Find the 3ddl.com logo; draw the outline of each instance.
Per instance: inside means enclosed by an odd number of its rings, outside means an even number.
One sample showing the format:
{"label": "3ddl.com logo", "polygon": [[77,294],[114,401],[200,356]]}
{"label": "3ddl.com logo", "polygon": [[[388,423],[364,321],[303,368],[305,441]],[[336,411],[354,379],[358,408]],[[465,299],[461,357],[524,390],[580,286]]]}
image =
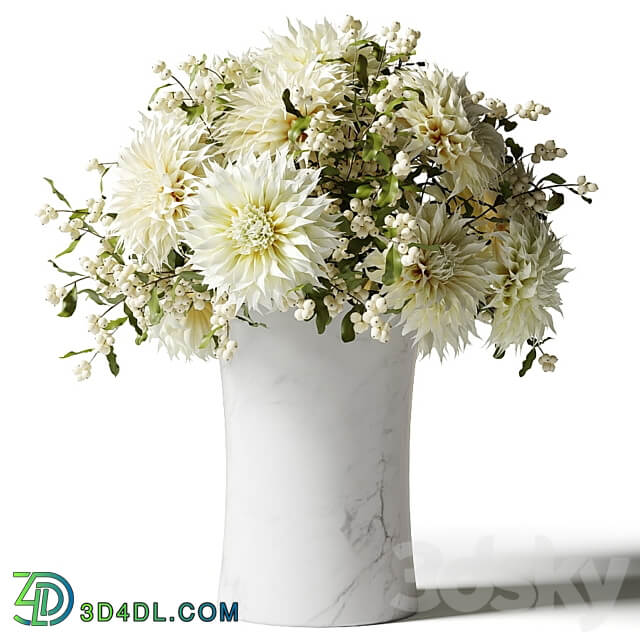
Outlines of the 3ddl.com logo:
{"label": "3ddl.com logo", "polygon": [[15,606],[31,608],[30,618],[24,618],[16,614],[13,618],[18,622],[25,625],[38,626],[57,625],[68,617],[73,607],[74,599],[73,591],[68,581],[58,574],[49,572],[14,572],[13,576],[17,578],[27,578],[26,583],[15,602]]}

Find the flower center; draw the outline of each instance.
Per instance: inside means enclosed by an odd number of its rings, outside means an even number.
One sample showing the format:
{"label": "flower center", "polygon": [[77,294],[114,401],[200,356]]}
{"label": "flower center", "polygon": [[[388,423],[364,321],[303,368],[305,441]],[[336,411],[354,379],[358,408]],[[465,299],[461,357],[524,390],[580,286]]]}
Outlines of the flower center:
{"label": "flower center", "polygon": [[248,204],[235,215],[231,223],[230,236],[236,242],[236,247],[240,253],[245,255],[256,252],[263,252],[274,242],[275,238],[274,225],[269,213],[263,206],[258,207],[252,204]]}
{"label": "flower center", "polygon": [[434,279],[444,283],[454,276],[456,268],[456,248],[450,243],[445,243],[436,250],[428,253],[425,260],[420,262],[414,266],[410,272],[410,276],[412,280],[417,281],[423,279]]}
{"label": "flower center", "polygon": [[163,213],[159,214],[164,218],[182,218],[187,214],[187,210],[184,204],[186,193],[184,182],[185,176],[183,171],[177,171],[170,174],[166,172],[159,174],[155,177],[155,181],[149,183],[146,190],[149,194],[149,197],[157,202],[157,210]]}

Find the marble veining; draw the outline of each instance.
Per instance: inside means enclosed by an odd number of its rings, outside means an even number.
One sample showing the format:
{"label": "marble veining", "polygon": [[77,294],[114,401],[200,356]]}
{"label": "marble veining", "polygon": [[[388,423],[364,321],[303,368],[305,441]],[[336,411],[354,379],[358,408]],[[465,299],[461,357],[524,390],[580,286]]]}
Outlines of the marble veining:
{"label": "marble veining", "polygon": [[238,601],[240,619],[271,624],[310,626],[356,625],[388,621],[410,615],[410,607],[398,603],[415,603],[415,585],[405,577],[412,574],[412,555],[393,553],[396,547],[410,544],[408,469],[409,453],[409,426],[415,352],[398,331],[386,346],[362,336],[354,343],[344,344],[340,341],[338,319],[328,327],[326,335],[316,336],[315,328],[296,321],[290,314],[275,313],[261,318],[270,328],[254,328],[237,320],[231,330],[241,346],[231,363],[221,363],[226,422],[227,474],[225,536],[219,598]]}

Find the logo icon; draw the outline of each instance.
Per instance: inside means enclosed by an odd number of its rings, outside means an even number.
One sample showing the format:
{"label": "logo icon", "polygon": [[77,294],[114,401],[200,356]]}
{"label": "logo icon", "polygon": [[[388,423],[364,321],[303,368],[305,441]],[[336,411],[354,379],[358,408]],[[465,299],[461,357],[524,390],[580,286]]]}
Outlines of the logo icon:
{"label": "logo icon", "polygon": [[31,607],[31,614],[29,618],[24,618],[16,614],[13,619],[22,624],[33,626],[48,626],[58,624],[67,618],[73,608],[74,598],[73,591],[68,581],[58,574],[49,572],[13,572],[14,577],[27,579],[23,588],[15,602],[16,607]]}

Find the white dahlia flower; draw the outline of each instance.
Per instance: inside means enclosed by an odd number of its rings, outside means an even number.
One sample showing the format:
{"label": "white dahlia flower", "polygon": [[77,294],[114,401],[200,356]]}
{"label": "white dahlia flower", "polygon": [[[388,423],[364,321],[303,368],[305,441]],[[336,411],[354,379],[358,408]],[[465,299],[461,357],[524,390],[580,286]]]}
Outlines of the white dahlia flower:
{"label": "white dahlia flower", "polygon": [[349,36],[343,33],[338,33],[332,24],[326,20],[309,28],[298,20],[297,28],[288,20],[289,33],[284,35],[276,34],[272,32],[268,36],[269,45],[260,53],[257,59],[262,68],[281,68],[290,73],[296,73],[312,64],[343,57],[349,47]]}
{"label": "white dahlia flower", "polygon": [[197,189],[199,179],[203,174],[203,163],[210,148],[201,142],[202,130],[198,125],[186,126],[182,117],[155,111],[151,116],[142,116],[142,127],[136,131],[133,143],[122,152],[118,165],[118,180],[114,190],[113,207],[117,214],[113,227],[114,233],[119,236],[127,254],[135,254],[139,260],[149,262],[156,270],[160,270],[171,249],[178,249],[181,233],[186,229],[185,220]]}
{"label": "white dahlia flower", "polygon": [[261,72],[259,83],[244,85],[231,92],[231,108],[220,121],[219,134],[223,144],[220,150],[226,157],[232,160],[247,152],[259,154],[266,152],[274,153],[289,146],[289,132],[296,116],[286,111],[282,96],[285,89],[289,89],[292,102],[304,116],[310,115],[326,108],[333,109],[340,101],[344,93],[342,74],[336,73],[335,65],[311,64],[295,73],[287,73],[278,68],[266,68]]}
{"label": "white dahlia flower", "polygon": [[202,310],[197,310],[192,306],[186,314],[182,315],[171,313],[165,314],[160,322],[156,325],[149,327],[149,334],[152,339],[157,339],[166,350],[171,358],[184,356],[188,361],[193,355],[203,359],[214,357],[215,351],[214,341],[210,341],[204,349],[199,348],[203,339],[211,330],[212,306],[210,302],[206,302]]}
{"label": "white dahlia flower", "polygon": [[553,320],[549,310],[561,311],[561,299],[557,289],[571,269],[561,268],[564,252],[557,237],[550,231],[549,225],[534,214],[514,213],[509,223],[509,230],[495,233],[493,244],[497,265],[494,287],[495,293],[488,302],[488,306],[493,309],[492,329],[489,342],[505,348],[511,345],[521,346],[528,338],[542,339],[546,329],[554,330]]}
{"label": "white dahlia flower", "polygon": [[[469,335],[476,335],[475,324],[478,308],[485,299],[490,289],[492,276],[492,260],[485,243],[467,228],[464,220],[458,213],[448,215],[444,206],[410,203],[411,211],[416,217],[418,225],[416,232],[419,251],[413,251],[413,264],[403,267],[400,279],[393,284],[383,286],[382,292],[389,308],[402,308],[401,319],[403,336],[412,333],[421,354],[426,355],[435,350],[442,359],[449,348],[456,354],[469,343]],[[380,253],[377,259],[378,275],[383,274],[385,257]],[[372,260],[367,260],[366,267],[374,266]]]}
{"label": "white dahlia flower", "polygon": [[454,194],[468,188],[475,194],[481,194],[496,178],[503,148],[502,139],[493,127],[479,122],[479,116],[484,111],[483,107],[472,103],[464,79],[442,71],[436,67],[404,75],[408,85],[421,92],[421,97],[415,95],[396,113],[414,137],[407,147],[408,152],[418,153],[425,149],[433,154],[437,163],[455,177]]}
{"label": "white dahlia flower", "polygon": [[227,293],[230,301],[238,306],[246,302],[250,308],[283,309],[287,306],[287,292],[300,284],[315,283],[324,270],[324,260],[338,247],[334,216],[327,211],[330,201],[325,195],[317,197],[310,196],[318,184],[319,170],[297,169],[292,158],[281,152],[273,158],[267,152],[257,157],[252,154],[243,155],[237,162],[224,167],[213,165],[207,169],[198,197],[196,206],[189,217],[192,229],[183,235],[194,251],[190,262],[203,273],[205,283],[220,294]]}

